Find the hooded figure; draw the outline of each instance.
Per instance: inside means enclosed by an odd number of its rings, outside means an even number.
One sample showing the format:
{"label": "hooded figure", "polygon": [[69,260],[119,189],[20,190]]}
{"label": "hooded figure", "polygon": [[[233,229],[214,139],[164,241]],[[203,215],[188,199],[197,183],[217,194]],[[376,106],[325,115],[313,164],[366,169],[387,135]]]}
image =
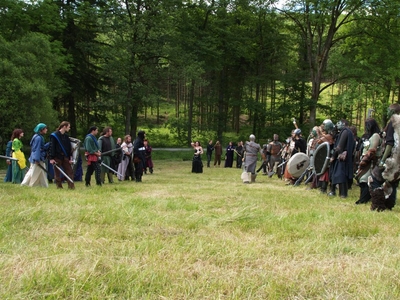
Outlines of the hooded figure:
{"label": "hooded figure", "polygon": [[45,141],[43,135],[47,133],[47,126],[43,123],[39,123],[34,129],[35,134],[32,138],[30,142],[31,150],[31,154],[29,158],[30,165],[30,169],[26,174],[23,181],[22,181],[21,185],[30,186],[30,187],[37,186],[48,187],[48,184],[46,166],[45,162],[46,158],[47,150],[45,147]]}

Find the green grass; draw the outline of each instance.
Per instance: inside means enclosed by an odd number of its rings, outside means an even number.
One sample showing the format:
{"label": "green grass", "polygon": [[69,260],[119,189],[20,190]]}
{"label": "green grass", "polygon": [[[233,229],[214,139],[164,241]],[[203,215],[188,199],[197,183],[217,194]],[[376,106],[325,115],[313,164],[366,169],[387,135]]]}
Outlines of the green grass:
{"label": "green grass", "polygon": [[85,188],[83,183],[76,183],[76,190],[57,190],[53,184],[48,188],[30,188],[0,183],[0,299],[398,299],[400,295],[400,251],[399,206],[390,212],[371,212],[368,205],[354,206],[359,190],[355,185],[348,199],[329,198],[315,190],[306,191],[304,186],[290,187],[278,179],[258,176],[256,184],[245,185],[240,182],[240,169],[204,168],[204,174],[191,174],[191,161],[175,160],[155,160],[155,172],[151,175],[145,175],[141,184],[133,182],[119,182],[98,187]]}

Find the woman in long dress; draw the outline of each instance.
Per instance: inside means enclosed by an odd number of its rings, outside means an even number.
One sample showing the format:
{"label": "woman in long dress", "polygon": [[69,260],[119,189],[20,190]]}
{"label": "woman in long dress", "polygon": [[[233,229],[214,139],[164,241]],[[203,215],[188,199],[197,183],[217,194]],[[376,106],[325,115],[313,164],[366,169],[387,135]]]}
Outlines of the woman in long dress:
{"label": "woman in long dress", "polygon": [[126,135],[124,138],[124,141],[121,146],[122,152],[122,158],[121,162],[118,166],[118,173],[122,175],[118,175],[118,180],[121,181],[125,180],[126,174],[127,169],[132,159],[132,155],[133,149],[132,139],[130,135]]}
{"label": "woman in long dress", "polygon": [[233,165],[234,151],[233,143],[231,142],[229,142],[229,144],[226,149],[226,156],[225,163],[224,167],[227,168],[232,168]]}
{"label": "woman in long dress", "polygon": [[200,144],[200,142],[196,141],[194,144],[192,141],[191,145],[194,149],[194,154],[192,164],[192,173],[202,173],[203,171],[203,166],[201,158],[201,156],[203,153],[203,149]]}
{"label": "woman in long dress", "polygon": [[23,145],[21,139],[24,135],[24,133],[22,129],[16,129],[13,131],[12,138],[12,157],[18,160],[19,161],[13,160],[12,163],[12,183],[19,184],[23,181],[26,171],[26,159],[24,154],[22,151],[22,147]]}

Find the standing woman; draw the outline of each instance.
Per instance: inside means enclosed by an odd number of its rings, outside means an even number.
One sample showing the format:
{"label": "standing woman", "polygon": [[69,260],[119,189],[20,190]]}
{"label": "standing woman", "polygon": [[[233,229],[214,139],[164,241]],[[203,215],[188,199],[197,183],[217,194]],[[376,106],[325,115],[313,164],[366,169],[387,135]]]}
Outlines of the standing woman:
{"label": "standing woman", "polygon": [[[5,178],[4,177],[4,182],[12,182],[12,161],[9,159],[7,159],[6,162],[8,166],[7,168],[7,172]],[[6,156],[11,158],[12,156],[12,139],[7,143],[6,148]]]}
{"label": "standing woman", "polygon": [[[124,138],[124,142],[121,144],[122,154],[122,158],[121,162],[118,167],[118,174],[119,172],[118,179],[120,181],[124,181],[126,178],[128,166],[131,164],[132,158],[133,148],[132,139],[130,135],[126,135]],[[128,178],[129,180],[129,175],[133,175],[132,174],[128,174]]]}
{"label": "standing woman", "polygon": [[192,164],[192,173],[202,173],[203,171],[203,166],[201,158],[202,153],[203,155],[203,150],[201,146],[199,141],[194,142],[196,143],[192,142],[191,145],[194,149],[194,154]]}
{"label": "standing woman", "polygon": [[224,167],[227,168],[227,167],[232,168],[233,164],[234,152],[235,148],[234,150],[233,143],[231,142],[230,141],[226,149],[226,158]]}
{"label": "standing woman", "polygon": [[20,129],[16,129],[13,131],[12,138],[12,152],[13,150],[12,157],[19,160],[17,161],[13,160],[12,163],[12,183],[20,184],[23,180],[25,175],[26,169],[26,159],[24,153],[23,154],[22,149],[23,143],[22,145],[21,139],[24,135],[24,132]]}
{"label": "standing woman", "polygon": [[[22,185],[31,187],[36,186],[48,187],[48,181],[46,171],[47,173],[45,162],[47,154],[44,137],[48,130],[47,126],[43,123],[39,123],[34,129],[35,133],[30,142],[31,149],[31,153],[29,158],[30,166],[29,170],[21,184]],[[72,174],[72,167],[71,172]]]}

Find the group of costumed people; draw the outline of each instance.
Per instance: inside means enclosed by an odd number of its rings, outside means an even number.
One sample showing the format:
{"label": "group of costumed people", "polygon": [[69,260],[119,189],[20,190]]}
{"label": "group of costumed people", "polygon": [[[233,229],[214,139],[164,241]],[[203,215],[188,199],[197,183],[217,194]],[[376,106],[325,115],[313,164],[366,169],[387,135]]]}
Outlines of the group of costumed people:
{"label": "group of costumed people", "polygon": [[[383,211],[390,210],[395,206],[397,190],[400,174],[400,151],[399,147],[400,125],[400,104],[389,105],[388,113],[389,123],[381,130],[377,121],[369,116],[366,120],[364,126],[365,133],[359,139],[355,126],[349,126],[348,121],[343,119],[334,124],[330,119],[324,120],[321,126],[317,126],[312,129],[307,141],[302,137],[300,128],[294,129],[290,138],[283,145],[278,162],[280,171],[272,170],[271,175],[276,173],[286,180],[288,185],[294,185],[303,179],[300,175],[295,176],[289,172],[291,166],[303,167],[303,161],[293,159],[297,156],[301,158],[308,157],[310,164],[303,174],[310,177],[306,180],[311,182],[309,188],[316,188],[330,196],[348,197],[348,190],[352,188],[354,179],[355,179],[360,189],[359,199],[354,204],[371,203],[371,210]],[[328,146],[325,168],[320,168],[321,174],[316,174],[313,169],[317,165],[314,161],[317,152],[322,145]],[[271,166],[266,158],[265,165]],[[270,150],[265,153],[270,155]]]}
{"label": "group of costumed people", "polygon": [[[71,127],[69,122],[63,121],[59,126],[56,131],[50,134],[50,141],[46,143],[44,138],[48,130],[46,123],[39,123],[34,129],[34,135],[30,141],[31,153],[29,159],[30,167],[28,168],[24,154],[22,150],[23,144],[21,140],[24,135],[23,129],[15,129],[6,147],[6,156],[2,157],[7,159],[8,168],[4,181],[33,187],[38,186],[47,187],[53,180],[58,188],[63,188],[62,183],[67,182],[69,190],[75,188],[74,181],[82,181],[82,160],[79,153],[80,147],[80,140],[68,136]],[[130,135],[126,135],[123,142],[119,137],[116,142],[112,136],[112,127],[105,127],[100,137],[96,138],[99,130],[97,126],[91,126],[85,138],[83,144],[85,151],[85,158],[87,162],[87,171],[84,179],[86,186],[90,186],[93,173],[95,174],[96,184],[100,186],[105,183],[106,174],[109,183],[113,183],[115,174],[119,181],[128,180],[142,181],[143,173],[153,173],[152,148],[145,136],[145,132],[140,130],[133,143]]]}
{"label": "group of costumed people", "polygon": [[[224,168],[232,168],[234,160],[234,154],[236,154],[236,168],[242,168],[243,146],[243,142],[239,141],[236,147],[234,147],[233,142],[229,142],[229,143],[225,150],[225,159]],[[213,140],[209,140],[206,150],[207,162],[207,167],[210,167],[212,159],[213,152],[215,152],[214,159],[214,167],[220,167],[222,158],[223,150],[221,143],[218,140],[213,146]],[[194,153],[192,161],[192,173],[203,173],[203,165],[202,161],[201,156],[204,152],[201,142],[198,141],[190,143],[194,150]]]}

